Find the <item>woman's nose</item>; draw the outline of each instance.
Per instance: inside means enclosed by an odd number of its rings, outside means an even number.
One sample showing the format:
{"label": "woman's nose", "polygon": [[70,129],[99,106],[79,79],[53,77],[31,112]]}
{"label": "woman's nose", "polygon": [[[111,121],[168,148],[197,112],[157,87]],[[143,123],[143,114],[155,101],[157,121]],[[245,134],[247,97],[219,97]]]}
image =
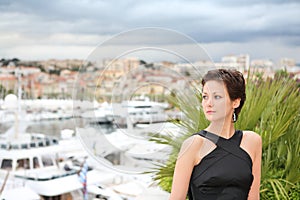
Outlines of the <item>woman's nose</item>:
{"label": "woman's nose", "polygon": [[212,98],[208,98],[207,101],[207,106],[211,107],[212,105],[213,107],[213,99]]}

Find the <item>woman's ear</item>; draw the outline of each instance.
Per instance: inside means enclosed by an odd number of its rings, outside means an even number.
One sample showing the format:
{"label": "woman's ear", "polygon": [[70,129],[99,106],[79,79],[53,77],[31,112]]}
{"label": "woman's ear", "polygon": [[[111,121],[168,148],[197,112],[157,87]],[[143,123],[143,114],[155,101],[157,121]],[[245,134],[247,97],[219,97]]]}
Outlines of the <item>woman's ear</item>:
{"label": "woman's ear", "polygon": [[240,105],[241,98],[238,98],[234,100],[233,103],[233,107],[234,109],[239,107]]}

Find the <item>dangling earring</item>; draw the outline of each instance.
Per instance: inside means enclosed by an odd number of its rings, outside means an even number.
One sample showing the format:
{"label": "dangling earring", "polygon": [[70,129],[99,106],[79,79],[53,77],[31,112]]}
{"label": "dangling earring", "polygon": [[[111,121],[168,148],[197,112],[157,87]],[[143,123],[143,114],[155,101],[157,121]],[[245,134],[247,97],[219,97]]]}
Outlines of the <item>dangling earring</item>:
{"label": "dangling earring", "polygon": [[233,113],[233,122],[236,122],[237,121],[235,111]]}

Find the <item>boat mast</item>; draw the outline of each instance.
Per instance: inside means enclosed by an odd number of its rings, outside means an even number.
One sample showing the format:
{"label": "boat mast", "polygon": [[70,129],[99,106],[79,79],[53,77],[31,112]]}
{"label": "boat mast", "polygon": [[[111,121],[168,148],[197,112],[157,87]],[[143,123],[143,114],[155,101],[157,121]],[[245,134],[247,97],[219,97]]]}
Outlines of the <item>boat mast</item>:
{"label": "boat mast", "polygon": [[17,84],[18,88],[17,95],[17,112],[15,112],[15,132],[14,136],[16,140],[18,138],[19,126],[19,116],[21,113],[21,98],[22,94],[21,81],[21,73],[19,65],[16,69],[15,73],[17,77]]}

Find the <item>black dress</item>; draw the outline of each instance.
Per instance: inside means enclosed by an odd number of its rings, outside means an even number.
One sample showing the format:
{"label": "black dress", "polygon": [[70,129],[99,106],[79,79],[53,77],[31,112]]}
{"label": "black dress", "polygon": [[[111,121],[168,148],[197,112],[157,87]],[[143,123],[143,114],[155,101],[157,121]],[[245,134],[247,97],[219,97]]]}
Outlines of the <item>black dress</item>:
{"label": "black dress", "polygon": [[188,194],[189,200],[247,200],[249,191],[253,180],[252,169],[252,162],[251,158],[247,152],[240,148],[240,143],[242,139],[243,133],[242,131],[236,131],[232,137],[228,139],[224,138],[212,133],[203,130],[198,133],[197,134],[208,139],[216,144],[217,147],[211,152],[204,157],[202,159],[200,163],[194,167],[191,177]]}

